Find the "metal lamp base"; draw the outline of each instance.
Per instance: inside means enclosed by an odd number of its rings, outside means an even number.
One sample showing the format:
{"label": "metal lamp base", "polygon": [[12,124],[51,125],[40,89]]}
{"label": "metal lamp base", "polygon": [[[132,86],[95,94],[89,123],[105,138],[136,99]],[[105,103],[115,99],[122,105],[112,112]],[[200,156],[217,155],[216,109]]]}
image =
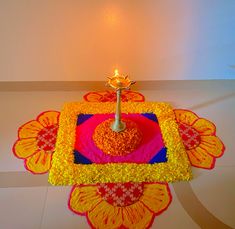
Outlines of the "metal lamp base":
{"label": "metal lamp base", "polygon": [[114,121],[111,126],[111,129],[115,132],[120,132],[126,129],[126,124],[123,122],[121,121],[117,122],[119,121]]}

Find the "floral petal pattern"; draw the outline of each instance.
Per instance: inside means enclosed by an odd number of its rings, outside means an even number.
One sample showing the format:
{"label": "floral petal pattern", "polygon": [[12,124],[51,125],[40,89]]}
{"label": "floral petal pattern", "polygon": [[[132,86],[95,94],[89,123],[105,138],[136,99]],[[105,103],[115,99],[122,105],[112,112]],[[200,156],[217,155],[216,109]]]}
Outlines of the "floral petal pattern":
{"label": "floral petal pattern", "polygon": [[[123,190],[119,188],[114,190],[115,195],[111,192],[109,194],[116,198],[114,202],[108,202],[97,189],[98,185],[86,185],[74,186],[71,192],[69,200],[69,207],[75,214],[85,214],[92,228],[101,229],[149,229],[155,216],[166,210],[171,202],[172,197],[167,183],[141,183],[142,187],[141,192],[135,193],[136,197],[133,202],[133,196],[127,195],[132,201],[123,201],[130,204],[122,205],[117,205],[113,204],[119,201],[128,189]],[[14,154],[18,157],[25,159],[25,165],[26,169],[36,174],[46,173],[50,169],[54,144],[46,141],[48,139],[56,138],[57,130],[49,136],[46,131],[48,126],[48,132],[51,126],[58,124],[58,121],[60,113],[55,111],[48,111],[39,115],[36,120],[31,121],[20,127],[18,134],[19,138],[15,143],[13,147]],[[216,158],[222,155],[225,148],[222,142],[216,135],[216,129],[214,124],[207,120],[199,117],[193,112],[185,110],[175,110],[175,115],[177,122],[185,124],[193,128],[193,131],[189,129],[187,133],[185,130],[184,134],[188,134],[191,141],[194,140],[195,135],[198,135],[198,143],[187,148],[188,158],[193,166],[208,169],[213,169]],[[105,92],[100,94],[91,94],[87,97],[100,102],[116,100],[114,92]],[[145,99],[141,94],[129,91],[124,91],[122,101],[136,101],[140,102]],[[50,151],[46,150],[45,144],[52,144]],[[43,147],[38,143],[39,139],[42,143]],[[133,194],[138,189],[132,189]],[[111,190],[115,184],[109,187]]]}
{"label": "floral petal pattern", "polygon": [[102,102],[103,99],[104,101],[103,93],[95,92],[90,92],[86,94],[83,96],[83,97],[85,101],[92,102]]}
{"label": "floral petal pattern", "polygon": [[[94,92],[90,92],[84,95],[83,97],[85,101],[90,102],[116,102],[116,92],[107,90],[107,91]],[[129,90],[123,90],[121,96],[122,103],[123,102],[131,101],[134,102],[144,102],[145,100],[144,96],[141,93]]]}
{"label": "floral petal pattern", "polygon": [[176,117],[179,129],[179,131],[189,159],[192,166],[198,167],[206,169],[213,169],[215,164],[216,158],[217,158],[223,155],[225,148],[222,141],[216,136],[216,129],[215,125],[211,122],[203,118],[198,117],[194,113],[190,111],[180,110],[174,110]]}
{"label": "floral petal pattern", "polygon": [[199,117],[195,114],[189,111],[180,109],[178,109],[174,110],[174,111],[177,122],[186,124],[188,125],[192,125],[198,118]]}
{"label": "floral petal pattern", "polygon": [[17,140],[14,146],[13,147],[14,154],[19,158],[26,158],[32,155],[38,150],[37,139],[35,138],[29,138],[25,139],[21,139]]}
{"label": "floral petal pattern", "polygon": [[[103,183],[92,185],[74,186],[71,192],[69,200],[69,208],[75,213],[85,215],[91,226],[97,229],[117,229],[115,228],[124,229],[146,229],[150,227],[156,214],[159,214],[165,210],[169,205],[171,201],[171,195],[167,183],[135,183],[130,182],[126,183]],[[141,187],[143,188],[141,194]],[[130,201],[127,201],[128,197]]]}
{"label": "floral petal pattern", "polygon": [[193,124],[193,128],[194,128],[202,135],[210,135],[215,134],[216,129],[215,125],[211,122],[205,119],[201,118],[199,119]]}
{"label": "floral petal pattern", "polygon": [[46,153],[48,152],[40,151],[39,151],[31,157],[28,157],[25,161],[25,165],[27,169],[33,173],[40,174],[48,172],[49,168],[50,170],[51,164],[52,154]]}
{"label": "floral petal pattern", "polygon": [[24,159],[25,168],[31,172],[35,174],[40,174],[48,172],[51,166],[51,161],[54,150],[57,134],[59,117],[60,113],[56,111],[47,111],[40,114],[37,118],[37,120],[33,120],[28,122],[21,126],[18,130],[18,139],[15,143],[12,150],[15,156],[19,158]]}
{"label": "floral petal pattern", "polygon": [[96,206],[93,210],[88,212],[88,218],[92,225],[94,225],[96,229],[115,229],[121,226],[122,224],[122,215],[121,208],[117,207],[114,207],[106,202],[107,201],[102,201],[101,203]]}
{"label": "floral petal pattern", "polygon": [[98,203],[102,201],[101,197],[98,195],[97,194],[97,187],[95,186],[90,185],[88,186],[74,186],[71,192],[69,200],[69,206],[71,210],[79,214],[83,214],[93,209]]}
{"label": "floral petal pattern", "polygon": [[47,111],[49,112],[45,112],[41,114],[37,117],[37,119],[39,122],[40,123],[45,127],[47,127],[58,123],[59,114],[61,113],[54,111]]}
{"label": "floral petal pattern", "polygon": [[171,196],[169,188],[167,183],[153,183],[155,184],[149,183],[151,184],[145,184],[144,187],[144,194],[140,199],[140,201],[144,203],[150,210],[156,214],[161,212],[168,207],[171,201]]}
{"label": "floral petal pattern", "polygon": [[19,138],[28,138],[37,137],[38,133],[43,129],[43,127],[38,121],[32,120],[34,121],[31,121],[25,124],[19,128],[19,133],[18,131]]}
{"label": "floral petal pattern", "polygon": [[123,208],[122,207],[123,213],[123,224],[126,228],[131,229],[144,229],[149,227],[152,222],[152,220],[154,216],[154,214],[147,209],[141,202],[138,202],[134,204]]}
{"label": "floral petal pattern", "polygon": [[215,159],[215,158],[210,155],[204,150],[200,148],[194,148],[196,149],[192,149],[188,152],[188,156],[190,161],[192,165],[196,167],[208,169],[212,169],[214,167]]}
{"label": "floral petal pattern", "polygon": [[201,136],[201,143],[199,147],[205,150],[211,155],[215,157],[221,157],[224,151],[224,146],[222,142],[218,137],[214,136]]}
{"label": "floral petal pattern", "polygon": [[129,90],[125,91],[124,92],[125,100],[127,101],[140,102],[144,102],[145,100],[144,96],[141,94],[141,93]]}

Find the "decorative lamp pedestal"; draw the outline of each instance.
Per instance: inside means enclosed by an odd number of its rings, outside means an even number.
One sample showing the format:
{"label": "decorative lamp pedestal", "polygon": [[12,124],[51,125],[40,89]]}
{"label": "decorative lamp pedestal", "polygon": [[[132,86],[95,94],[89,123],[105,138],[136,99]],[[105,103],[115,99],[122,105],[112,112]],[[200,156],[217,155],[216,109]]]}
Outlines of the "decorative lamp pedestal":
{"label": "decorative lamp pedestal", "polygon": [[111,128],[112,130],[116,132],[120,132],[124,130],[125,130],[126,126],[125,122],[122,122],[121,119],[121,89],[118,89],[117,92],[117,104],[116,108],[115,121],[112,123]]}
{"label": "decorative lamp pedestal", "polygon": [[115,132],[120,132],[126,129],[126,125],[125,123],[121,121],[121,94],[122,90],[126,89],[130,89],[130,86],[136,82],[130,80],[128,77],[128,76],[119,75],[117,68],[115,71],[115,75],[111,77],[108,77],[108,85],[115,89],[117,94],[117,103],[115,116],[115,120],[111,125],[111,129]]}

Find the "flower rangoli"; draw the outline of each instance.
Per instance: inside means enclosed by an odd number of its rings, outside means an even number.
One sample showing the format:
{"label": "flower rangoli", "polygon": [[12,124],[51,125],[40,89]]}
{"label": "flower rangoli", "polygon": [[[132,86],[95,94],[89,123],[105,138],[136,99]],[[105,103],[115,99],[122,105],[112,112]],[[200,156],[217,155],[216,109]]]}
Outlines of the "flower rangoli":
{"label": "flower rangoli", "polygon": [[[143,102],[145,97],[137,92],[128,91],[123,94],[122,101],[133,101],[125,106],[123,117],[135,123],[140,135],[138,144],[130,143],[136,147],[120,147],[126,143],[119,139],[121,144],[117,147],[110,150],[113,143],[105,140],[106,129],[101,124],[113,117],[114,104],[109,103],[116,100],[115,93],[107,92],[90,92],[83,97],[86,101],[99,103],[73,103],[66,107],[62,112],[52,111],[43,112],[34,120],[28,122],[20,127],[18,131],[18,138],[13,147],[13,151],[16,157],[23,159],[27,170],[35,174],[42,174],[51,170],[50,179],[53,184],[75,184],[71,191],[68,202],[69,209],[76,214],[85,216],[92,229],[145,229],[150,228],[155,217],[167,209],[172,199],[168,183],[157,181],[164,180],[169,182],[179,179],[191,179],[191,174],[189,168],[188,159],[192,166],[208,169],[213,169],[217,158],[223,155],[225,148],[221,140],[216,135],[216,129],[213,123],[205,119],[201,118],[191,111],[179,109],[173,110],[161,102],[156,108],[156,103],[133,103],[134,101]],[[100,125],[101,130],[95,135],[95,128]],[[108,151],[103,150],[105,144]],[[109,102],[104,105],[100,102]],[[54,156],[53,160],[54,165],[50,164]],[[132,131],[126,134],[131,135]]]}

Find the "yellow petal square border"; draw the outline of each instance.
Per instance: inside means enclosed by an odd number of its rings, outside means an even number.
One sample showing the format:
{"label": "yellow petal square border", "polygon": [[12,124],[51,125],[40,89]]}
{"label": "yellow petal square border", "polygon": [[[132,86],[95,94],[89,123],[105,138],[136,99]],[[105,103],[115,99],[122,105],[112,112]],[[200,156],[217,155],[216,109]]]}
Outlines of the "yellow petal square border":
{"label": "yellow petal square border", "polygon": [[123,163],[89,164],[74,164],[74,156],[73,152],[74,148],[77,120],[77,116],[80,114],[105,114],[114,113],[116,104],[112,102],[99,103],[83,102],[72,102],[70,103],[65,103],[61,112],[56,145],[52,160],[52,165],[49,174],[49,182],[53,185],[95,184],[96,183],[121,182],[171,182],[184,180],[185,181],[192,179],[191,167],[183,143],[179,134],[178,127],[173,110],[170,104],[161,102],[122,102],[122,113],[153,113],[157,116],[164,143],[167,148],[167,162],[151,164]]}

